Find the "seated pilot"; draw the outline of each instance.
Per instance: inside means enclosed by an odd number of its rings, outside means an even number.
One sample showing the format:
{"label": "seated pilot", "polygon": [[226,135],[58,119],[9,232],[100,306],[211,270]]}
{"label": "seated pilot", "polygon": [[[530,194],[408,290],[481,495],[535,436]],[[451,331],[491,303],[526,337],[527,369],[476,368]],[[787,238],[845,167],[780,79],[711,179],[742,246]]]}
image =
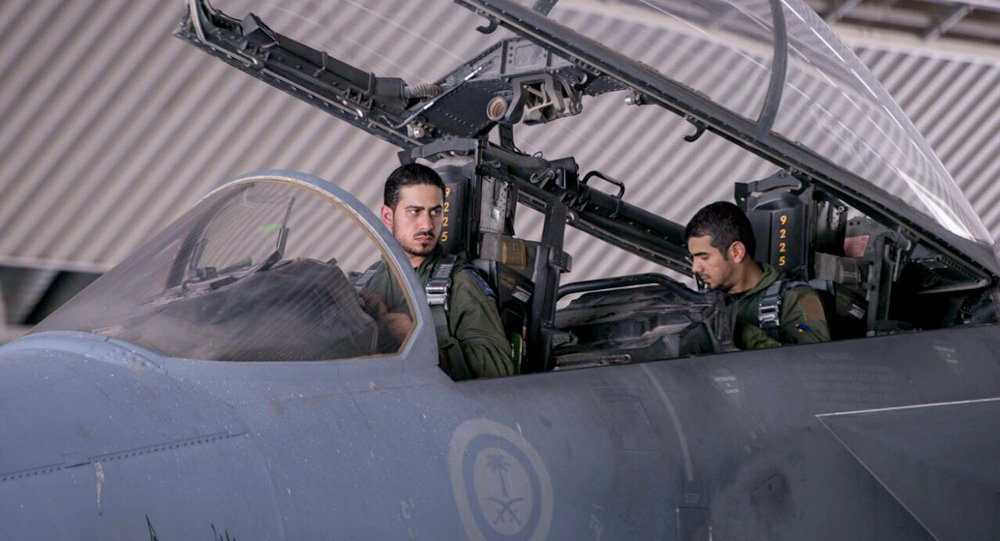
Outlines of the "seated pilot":
{"label": "seated pilot", "polygon": [[[389,175],[384,188],[384,201],[380,215],[385,226],[390,229],[425,287],[433,278],[441,265],[450,265],[450,285],[447,296],[446,325],[438,325],[439,359],[442,368],[455,379],[505,376],[513,373],[510,345],[505,336],[492,291],[479,274],[468,263],[452,261],[445,256],[438,242],[441,231],[445,186],[439,175],[429,167],[414,163],[401,166]],[[362,294],[367,310],[380,323],[381,341],[400,343],[412,325],[404,296],[397,283],[390,278],[383,263],[364,287]]]}
{"label": "seated pilot", "polygon": [[743,211],[733,203],[717,202],[707,205],[698,211],[686,226],[684,235],[691,258],[692,272],[709,288],[725,292],[734,328],[734,344],[741,349],[759,349],[791,344],[824,342],[829,340],[829,329],[818,294],[804,282],[786,281],[769,263],[759,264],[754,260],[755,242],[752,226]]}

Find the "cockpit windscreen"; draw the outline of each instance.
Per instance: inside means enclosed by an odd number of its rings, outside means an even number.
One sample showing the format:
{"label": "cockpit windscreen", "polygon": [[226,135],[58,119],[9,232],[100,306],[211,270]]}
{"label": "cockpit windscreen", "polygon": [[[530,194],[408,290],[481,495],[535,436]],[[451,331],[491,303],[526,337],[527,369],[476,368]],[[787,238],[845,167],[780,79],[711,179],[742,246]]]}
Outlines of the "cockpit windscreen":
{"label": "cockpit windscreen", "polygon": [[[35,330],[84,330],[124,340],[167,356],[207,360],[260,361],[321,360],[396,353],[403,344],[380,335],[376,311],[359,292],[360,282],[368,269],[379,268],[400,293],[406,291],[392,265],[385,265],[388,255],[349,206],[313,186],[289,179],[263,177],[230,185],[209,195],[201,203],[43,322]],[[396,307],[415,321],[410,302]]]}

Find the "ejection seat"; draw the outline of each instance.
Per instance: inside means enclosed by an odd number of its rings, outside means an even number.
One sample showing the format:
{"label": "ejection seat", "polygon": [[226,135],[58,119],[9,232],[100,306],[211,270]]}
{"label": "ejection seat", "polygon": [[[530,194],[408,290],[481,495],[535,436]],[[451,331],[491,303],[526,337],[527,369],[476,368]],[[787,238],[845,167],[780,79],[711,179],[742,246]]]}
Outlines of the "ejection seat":
{"label": "ejection seat", "polygon": [[738,205],[745,211],[753,229],[756,241],[755,259],[759,262],[767,262],[782,274],[786,281],[804,281],[817,291],[824,306],[832,339],[861,336],[865,333],[868,304],[862,291],[863,280],[861,263],[844,252],[848,220],[846,205],[811,186],[806,186],[784,170],[771,176],[747,183],[735,183],[735,198]]}
{"label": "ejection seat", "polygon": [[[438,160],[431,165],[440,175],[446,186],[442,231],[440,241],[445,253],[470,262],[495,292],[499,315],[511,344],[516,374],[546,370],[548,348],[542,327],[545,323],[535,300],[537,281],[554,279],[539,261],[550,261],[543,243],[514,237],[513,224],[518,195],[514,186],[486,176],[476,177],[474,159],[461,156]],[[566,255],[561,271],[568,270],[569,259]]]}

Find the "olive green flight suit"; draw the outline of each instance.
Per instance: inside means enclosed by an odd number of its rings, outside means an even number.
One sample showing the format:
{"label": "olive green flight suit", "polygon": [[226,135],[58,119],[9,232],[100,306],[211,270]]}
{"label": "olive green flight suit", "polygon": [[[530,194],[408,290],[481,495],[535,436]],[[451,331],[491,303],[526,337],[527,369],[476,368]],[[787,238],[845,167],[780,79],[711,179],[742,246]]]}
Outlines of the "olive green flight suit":
{"label": "olive green flight suit", "polygon": [[758,305],[766,293],[769,286],[779,278],[778,272],[770,265],[765,263],[761,265],[764,272],[759,283],[746,292],[729,295],[731,315],[735,325],[734,334],[734,344],[741,349],[759,349],[775,347],[785,344],[798,344],[830,341],[829,329],[822,304],[817,293],[805,284],[797,285],[791,284],[787,286],[783,294],[780,312],[779,342],[758,326]]}
{"label": "olive green flight suit", "polygon": [[[447,357],[450,348],[461,348],[469,372],[475,377],[496,377],[514,374],[510,345],[505,335],[490,288],[473,267],[466,263],[456,263],[450,272],[451,284],[448,294],[448,325],[450,337],[438,345],[441,365],[448,366]],[[364,290],[380,295],[389,312],[409,314],[405,296],[396,280],[390,278],[383,262],[368,283]],[[436,247],[416,270],[421,285],[426,287],[443,258],[443,251]],[[392,351],[391,344],[385,344],[380,335],[380,351]],[[391,337],[383,337],[390,342]]]}

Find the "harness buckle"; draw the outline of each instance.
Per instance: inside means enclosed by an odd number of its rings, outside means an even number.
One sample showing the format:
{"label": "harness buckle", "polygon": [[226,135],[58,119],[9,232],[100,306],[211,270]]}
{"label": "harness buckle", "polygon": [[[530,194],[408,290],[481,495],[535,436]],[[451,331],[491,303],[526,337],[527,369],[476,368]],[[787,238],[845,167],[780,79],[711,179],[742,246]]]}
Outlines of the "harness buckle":
{"label": "harness buckle", "polygon": [[448,291],[450,286],[450,279],[440,280],[435,279],[428,282],[425,288],[426,297],[429,305],[434,306],[447,306]]}

